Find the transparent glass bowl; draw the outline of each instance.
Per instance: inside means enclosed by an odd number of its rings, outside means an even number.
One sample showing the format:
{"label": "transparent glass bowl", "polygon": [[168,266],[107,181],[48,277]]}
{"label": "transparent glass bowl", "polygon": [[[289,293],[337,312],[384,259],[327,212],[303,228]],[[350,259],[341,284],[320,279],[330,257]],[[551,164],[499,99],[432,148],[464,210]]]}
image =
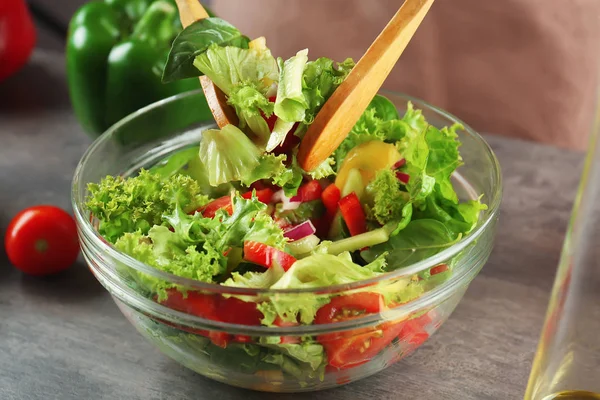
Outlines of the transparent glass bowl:
{"label": "transparent glass bowl", "polygon": [[[188,280],[156,270],[116,250],[97,233],[93,218],[85,206],[88,183],[96,183],[107,175],[133,175],[142,168],[149,168],[174,152],[197,145],[203,130],[212,127],[214,123],[199,120],[195,111],[202,92],[194,91],[169,98],[146,107],[117,123],[93,143],[82,158],[75,172],[72,190],[72,198],[83,254],[93,274],[111,294],[122,312],[140,333],[167,355],[183,365],[203,375],[228,384],[263,391],[293,392],[325,389],[357,380],[376,373],[411,353],[433,334],[451,314],[472,280],[485,264],[492,248],[502,189],[500,169],[496,157],[483,139],[467,126],[459,133],[464,164],[453,178],[459,197],[464,200],[476,198],[481,195],[488,206],[473,232],[454,245],[427,259],[371,280],[313,290],[258,290],[234,288]],[[324,324],[272,327],[237,324],[203,318],[192,308],[175,304],[165,305],[156,301],[156,294],[141,289],[138,283],[150,276],[187,289],[197,300],[233,304],[241,302],[297,301],[334,295],[349,298],[396,287],[441,264],[451,265],[451,271],[427,282],[424,293],[417,299],[349,320]],[[439,127],[459,122],[455,117],[424,102],[404,95],[384,92],[403,114],[408,101],[422,111],[430,123]],[[318,357],[306,356],[321,345],[328,353],[334,349],[343,356],[351,354],[355,363],[342,369],[324,365]],[[314,340],[316,348],[296,346],[300,338]],[[297,360],[298,352],[304,352],[305,363]],[[286,351],[273,343],[289,343]]]}

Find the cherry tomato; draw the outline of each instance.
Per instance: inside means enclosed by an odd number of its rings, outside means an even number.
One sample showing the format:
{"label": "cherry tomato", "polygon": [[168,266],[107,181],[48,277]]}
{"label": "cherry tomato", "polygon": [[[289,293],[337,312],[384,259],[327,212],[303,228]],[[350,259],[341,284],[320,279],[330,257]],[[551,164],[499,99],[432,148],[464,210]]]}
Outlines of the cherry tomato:
{"label": "cherry tomato", "polygon": [[[200,317],[212,320],[243,325],[259,325],[262,318],[262,313],[256,308],[256,303],[248,302],[232,297],[224,297],[217,295],[209,294],[205,294],[193,291],[188,291],[186,296],[174,288],[167,290],[167,298],[160,303],[172,309]],[[177,326],[180,329],[207,337],[216,345],[222,347],[226,347],[233,337],[225,332],[219,331],[196,330]],[[233,339],[239,342],[250,342],[252,338],[242,335],[235,335]]]}
{"label": "cherry tomato", "polygon": [[286,271],[297,261],[292,255],[262,243],[251,241],[244,241],[244,260],[269,268],[276,263]]}
{"label": "cherry tomato", "polygon": [[[403,323],[386,322],[376,327],[328,334],[318,336],[317,339],[325,349],[330,367],[341,369],[353,368],[369,361],[396,338],[402,329]],[[376,293],[361,292],[349,295],[334,297],[331,302],[319,309],[315,318],[315,324],[324,324],[357,318],[363,315],[381,312],[385,307],[382,296]]]}
{"label": "cherry tomato", "polygon": [[60,272],[70,267],[76,260],[80,250],[75,222],[71,215],[58,207],[47,205],[41,205],[25,209],[18,213],[9,224],[5,238],[5,248],[9,259],[16,268],[28,274],[38,276],[48,275]]}

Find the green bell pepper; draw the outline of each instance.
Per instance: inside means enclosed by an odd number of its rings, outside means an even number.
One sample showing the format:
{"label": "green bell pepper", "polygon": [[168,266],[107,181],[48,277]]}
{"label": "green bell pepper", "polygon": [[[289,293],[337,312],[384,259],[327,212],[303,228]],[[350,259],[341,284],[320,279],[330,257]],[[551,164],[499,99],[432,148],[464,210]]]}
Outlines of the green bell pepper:
{"label": "green bell pepper", "polygon": [[[124,117],[147,105],[176,94],[200,88],[198,79],[187,79],[164,84],[160,80],[172,41],[182,29],[174,0],[94,0],[81,7],[75,14],[70,22],[66,53],[68,82],[71,101],[76,115],[84,130],[93,136],[97,136]],[[203,96],[198,96],[197,112],[202,113],[203,120],[212,120],[212,114]]]}

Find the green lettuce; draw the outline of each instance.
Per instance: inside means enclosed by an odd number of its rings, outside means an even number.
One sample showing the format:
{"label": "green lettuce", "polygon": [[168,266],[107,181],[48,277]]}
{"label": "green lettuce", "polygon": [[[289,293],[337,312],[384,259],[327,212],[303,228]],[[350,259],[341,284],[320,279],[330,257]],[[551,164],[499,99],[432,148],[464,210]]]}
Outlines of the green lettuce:
{"label": "green lettuce", "polygon": [[212,17],[199,20],[185,28],[173,41],[163,73],[162,79],[165,83],[177,80],[199,76],[200,72],[193,66],[193,62],[196,57],[209,49],[211,45],[218,46],[234,46],[242,48],[248,48],[249,39],[243,35],[239,30],[227,22],[219,18]]}
{"label": "green lettuce", "polygon": [[176,174],[166,179],[159,173],[153,173],[142,169],[137,176],[126,178],[119,176],[106,176],[99,184],[91,183],[87,186],[89,193],[85,204],[94,217],[100,221],[98,229],[99,233],[109,241],[113,243],[125,233],[139,231],[145,234],[155,225],[163,224],[162,214],[173,212],[178,206],[187,211],[191,211],[200,207],[208,202],[208,197],[202,194],[198,182],[190,177]]}
{"label": "green lettuce", "polygon": [[258,90],[264,94],[269,90],[273,83],[278,82],[279,74],[277,63],[275,59],[267,48],[262,48],[244,49],[236,47],[220,47],[216,45],[211,45],[205,52],[195,58],[194,62],[194,66],[214,82],[228,97],[236,86],[252,84]]}
{"label": "green lettuce", "polygon": [[228,103],[234,107],[240,120],[239,127],[244,130],[248,130],[258,137],[257,142],[262,145],[266,144],[270,135],[270,130],[262,115],[271,116],[273,112],[273,105],[268,98],[268,94],[274,83],[278,83],[279,77],[277,62],[266,47],[244,49],[236,47],[221,47],[214,45],[194,59],[194,66],[212,80],[228,97]]}
{"label": "green lettuce", "polygon": [[[384,256],[365,266],[361,266],[353,262],[350,253],[343,253],[337,256],[326,254],[314,254],[298,261],[275,283],[271,287],[271,289],[299,289],[325,287],[333,285],[351,283],[360,280],[369,279],[381,275],[385,265]],[[258,305],[258,309],[262,312],[264,317],[262,321],[265,325],[272,325],[277,317],[285,321],[299,321],[305,324],[312,323],[318,309],[330,301],[330,295],[317,295],[309,293],[305,294],[281,294]]]}
{"label": "green lettuce", "polygon": [[262,115],[269,116],[273,114],[273,105],[263,93],[252,84],[240,85],[233,87],[228,97],[228,103],[234,107],[239,118],[239,128],[243,130],[249,129],[253,134],[257,136],[257,143],[264,145],[269,140],[270,132],[268,125]]}
{"label": "green lettuce", "polygon": [[399,220],[403,218],[403,211],[409,200],[408,193],[401,190],[400,183],[393,171],[389,170],[382,170],[377,172],[375,179],[367,185],[365,192],[368,199],[367,215],[369,219],[377,222],[382,225],[394,220]]}
{"label": "green lettuce", "polygon": [[208,173],[208,180],[211,186],[217,186],[224,183],[243,180],[247,174],[260,164],[260,159],[261,151],[243,132],[233,125],[227,125],[221,130],[207,130],[203,132],[200,144],[199,154],[201,162]]}
{"label": "green lettuce", "polygon": [[274,111],[278,118],[286,122],[293,122],[302,121],[305,116],[305,112],[308,106],[302,90],[302,85],[304,68],[308,60],[308,50],[300,51],[293,57],[285,61],[278,59],[280,74],[277,96],[274,108]]}
{"label": "green lettuce", "polygon": [[[283,232],[270,216],[266,214],[267,206],[254,197],[250,199],[244,199],[239,196],[232,196],[233,212],[231,216],[225,210],[218,210],[214,218],[204,218],[201,213],[188,214],[178,208],[172,213],[163,217],[170,228],[166,226],[153,226],[146,236],[139,232],[125,234],[115,243],[115,247],[126,254],[160,270],[186,278],[207,282],[214,282],[216,276],[224,274],[227,270],[228,258],[224,255],[232,248],[242,248],[245,240],[258,241],[279,249],[284,249],[287,241],[283,236]],[[135,280],[139,285],[158,294],[160,298],[166,297],[165,289],[167,284],[151,277],[138,275]]]}
{"label": "green lettuce", "polygon": [[337,69],[332,60],[328,58],[323,57],[306,64],[302,79],[302,90],[307,106],[304,118],[304,123],[310,125],[324,104],[337,88],[345,79],[355,64],[352,59],[348,59],[341,63],[337,63]]}
{"label": "green lettuce", "polygon": [[367,250],[361,252],[361,256],[366,260],[375,260],[385,255],[387,262],[387,270],[395,270],[399,268],[405,267],[434,255],[456,243],[461,238],[461,234],[457,234],[451,230],[447,228],[445,224],[433,219],[418,219],[412,221],[402,230],[396,235],[390,238],[388,242],[374,246]]}

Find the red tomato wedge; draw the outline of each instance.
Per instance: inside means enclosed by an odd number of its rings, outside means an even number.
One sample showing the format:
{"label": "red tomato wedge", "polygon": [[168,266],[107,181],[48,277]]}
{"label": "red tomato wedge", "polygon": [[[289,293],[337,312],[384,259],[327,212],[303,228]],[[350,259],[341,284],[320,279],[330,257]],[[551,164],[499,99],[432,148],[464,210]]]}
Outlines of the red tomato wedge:
{"label": "red tomato wedge", "polygon": [[244,241],[244,260],[260,265],[266,268],[269,268],[275,264],[281,266],[286,272],[297,260],[291,255],[282,251],[262,243],[251,241]]}
{"label": "red tomato wedge", "polygon": [[410,320],[404,323],[398,337],[402,342],[410,344],[414,348],[418,347],[424,343],[429,337],[429,334],[427,330],[427,326],[432,322],[432,318],[427,313],[421,316]]}
{"label": "red tomato wedge", "polygon": [[[329,366],[339,369],[346,369],[355,367],[369,361],[394,340],[402,329],[403,323],[394,323],[388,322],[376,327],[343,332],[320,335],[316,338],[324,347],[327,355]],[[334,297],[331,302],[318,310],[315,319],[315,324],[322,324],[343,321],[383,311],[385,307],[382,296],[376,293],[362,292],[349,295]]]}
{"label": "red tomato wedge", "polygon": [[[224,196],[214,200],[202,207],[197,210],[199,212],[205,217],[210,218],[214,218],[218,210],[223,209],[231,215],[233,214],[233,209],[230,196]],[[273,195],[273,190],[269,188],[259,190],[255,190],[255,194],[259,201],[267,205],[270,202]],[[241,195],[242,198],[247,199],[251,199],[252,197],[253,191],[249,191]]]}
{"label": "red tomato wedge", "polygon": [[364,233],[367,231],[366,223],[366,217],[364,211],[356,194],[353,192],[339,200],[339,205],[340,211],[352,237],[353,236]]}
{"label": "red tomato wedge", "polygon": [[[293,322],[283,321],[278,315],[273,323],[273,325],[280,327],[291,327],[298,326],[301,325],[297,322]],[[281,336],[280,339],[280,343],[283,344],[298,344],[302,341],[299,337],[291,336]]]}

